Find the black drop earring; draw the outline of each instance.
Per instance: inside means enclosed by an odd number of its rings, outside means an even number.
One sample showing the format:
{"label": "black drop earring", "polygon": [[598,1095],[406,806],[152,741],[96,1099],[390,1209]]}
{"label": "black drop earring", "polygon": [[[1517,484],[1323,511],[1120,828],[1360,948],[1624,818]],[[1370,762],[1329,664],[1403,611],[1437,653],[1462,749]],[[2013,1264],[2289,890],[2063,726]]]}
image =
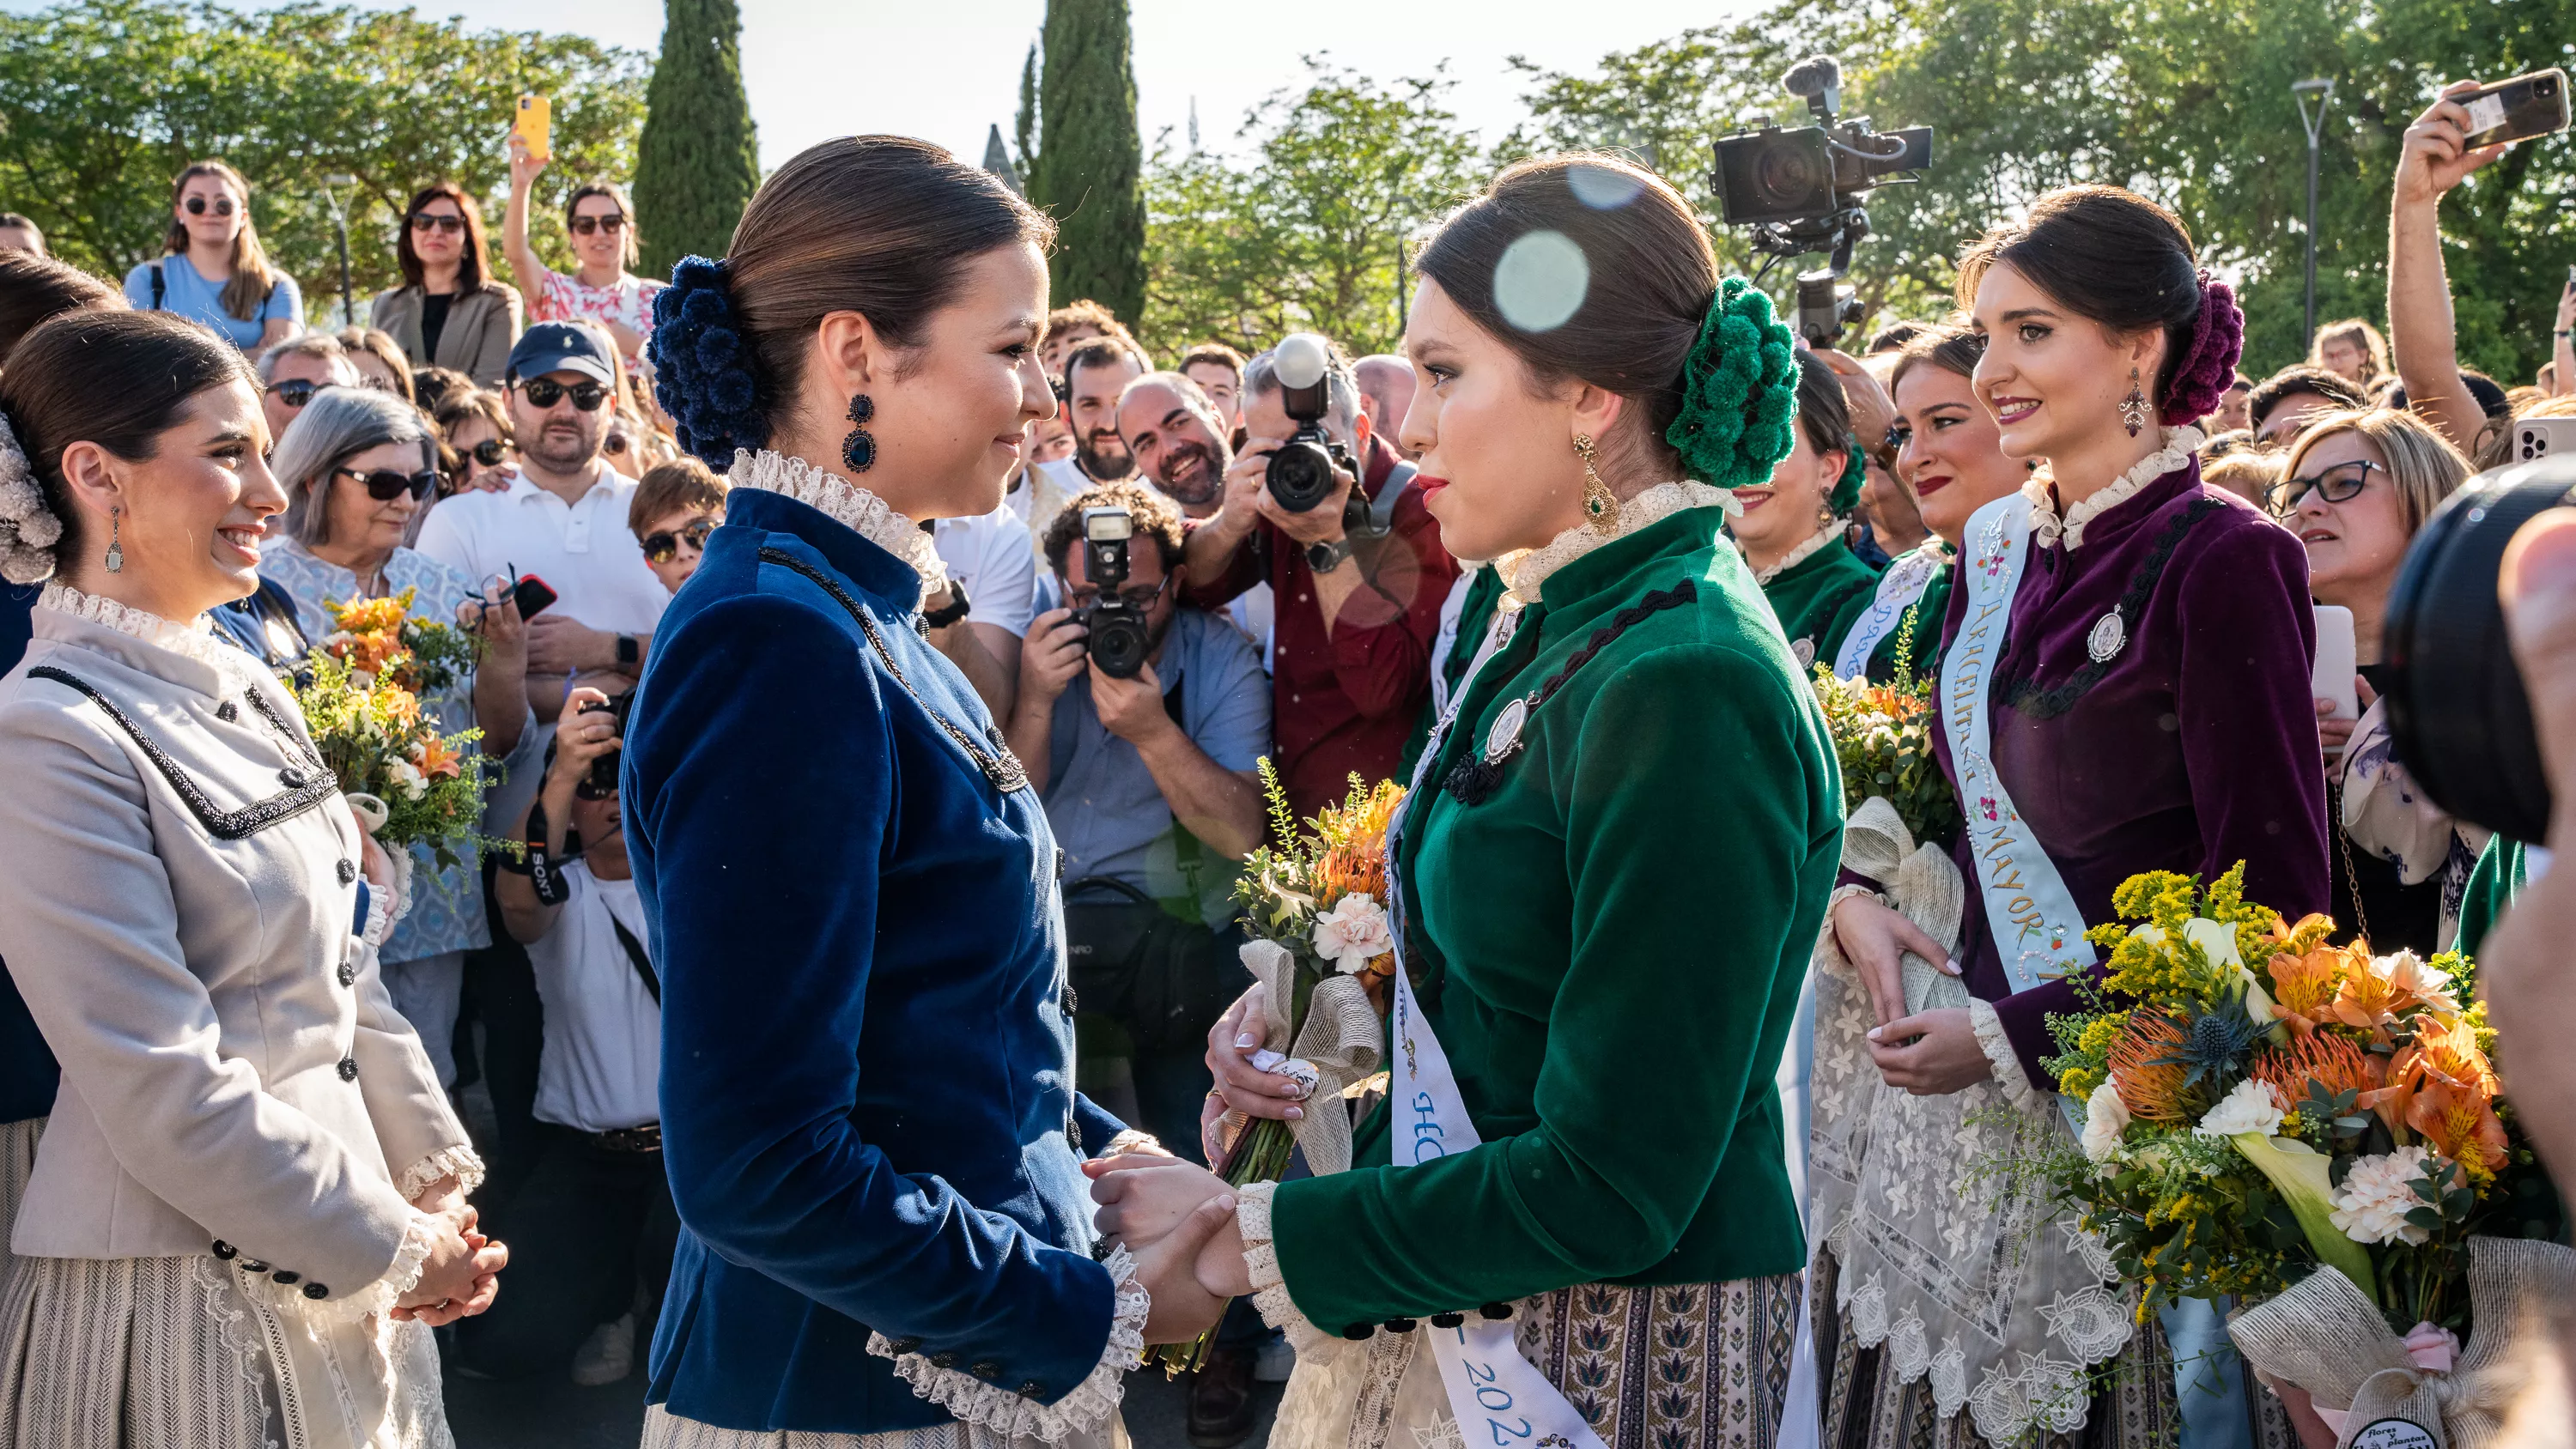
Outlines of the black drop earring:
{"label": "black drop earring", "polygon": [[864,426],[873,419],[874,411],[873,402],[865,393],[852,396],[847,416],[855,425],[844,441],[843,456],[846,465],[852,473],[863,472],[872,467],[876,454],[876,442]]}

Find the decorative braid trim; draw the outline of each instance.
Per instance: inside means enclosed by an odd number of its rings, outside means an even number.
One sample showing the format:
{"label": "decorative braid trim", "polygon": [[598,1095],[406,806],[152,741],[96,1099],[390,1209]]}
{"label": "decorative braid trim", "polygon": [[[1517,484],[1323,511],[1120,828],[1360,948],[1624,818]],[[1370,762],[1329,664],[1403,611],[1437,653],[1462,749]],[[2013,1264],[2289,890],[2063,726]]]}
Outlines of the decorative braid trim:
{"label": "decorative braid trim", "polygon": [[408,1203],[441,1179],[453,1176],[458,1180],[464,1193],[469,1196],[480,1187],[486,1176],[485,1164],[470,1146],[460,1144],[439,1150],[415,1163],[402,1173],[396,1184],[398,1191]]}
{"label": "decorative braid trim", "polygon": [[1252,1301],[1265,1322],[1286,1335],[1299,1360],[1322,1366],[1340,1355],[1348,1341],[1322,1330],[1297,1309],[1286,1287],[1272,1236],[1272,1208],[1277,1182],[1255,1182],[1237,1188],[1237,1230],[1244,1244],[1244,1256],[1253,1292]]}
{"label": "decorative braid trim", "polygon": [[1622,502],[1614,530],[1605,535],[1586,523],[1570,528],[1540,548],[1509,555],[1495,563],[1508,587],[1499,608],[1514,613],[1536,601],[1546,579],[1564,566],[1606,544],[1691,508],[1723,507],[1731,518],[1743,512],[1731,491],[1688,480],[1654,485]]}
{"label": "decorative braid trim", "polygon": [[214,637],[211,620],[204,616],[182,623],[72,588],[57,581],[46,582],[36,606],[103,626],[154,646],[183,655],[236,675],[246,655]]}
{"label": "decorative braid trim", "polygon": [[1112,1321],[1100,1362],[1080,1384],[1052,1404],[1043,1404],[956,1370],[937,1368],[919,1353],[897,1354],[885,1334],[872,1332],[866,1347],[871,1355],[888,1358],[919,1398],[937,1404],[961,1421],[1008,1440],[1036,1439],[1052,1445],[1096,1430],[1116,1414],[1123,1398],[1123,1374],[1140,1366],[1145,1346],[1143,1332],[1151,1301],[1127,1249],[1119,1247],[1103,1263],[1117,1281]]}
{"label": "decorative braid trim", "polygon": [[1968,1008],[1977,1042],[1989,1062],[1993,1077],[2014,1107],[2026,1107],[2037,1094],[2037,1088],[2029,1080],[1994,1007],[1984,999],[1972,999]]}
{"label": "decorative braid trim", "polygon": [[1841,519],[1835,519],[1828,522],[1816,533],[1795,547],[1775,565],[1755,571],[1755,583],[1766,586],[1785,573],[1844,535],[1845,525]]}
{"label": "decorative braid trim", "polygon": [[276,1284],[268,1275],[240,1269],[235,1259],[236,1278],[243,1291],[283,1316],[316,1328],[354,1323],[389,1312],[417,1286],[437,1237],[440,1219],[414,1210],[391,1265],[378,1279],[357,1290],[317,1301],[304,1297],[300,1286]]}
{"label": "decorative braid trim", "polygon": [[2061,542],[2069,553],[2081,546],[2085,525],[2175,469],[2185,466],[2206,437],[2194,426],[2162,428],[2160,449],[2137,463],[2110,486],[2068,508],[2062,521],[2056,511],[2051,472],[2045,467],[2025,481],[2021,491],[2032,503],[2032,525],[2038,546],[2051,547]]}
{"label": "decorative braid trim", "polygon": [[928,533],[867,489],[806,461],[769,450],[738,450],[727,476],[730,486],[774,492],[814,507],[912,567],[922,577],[925,593],[934,593],[947,581],[947,571]]}

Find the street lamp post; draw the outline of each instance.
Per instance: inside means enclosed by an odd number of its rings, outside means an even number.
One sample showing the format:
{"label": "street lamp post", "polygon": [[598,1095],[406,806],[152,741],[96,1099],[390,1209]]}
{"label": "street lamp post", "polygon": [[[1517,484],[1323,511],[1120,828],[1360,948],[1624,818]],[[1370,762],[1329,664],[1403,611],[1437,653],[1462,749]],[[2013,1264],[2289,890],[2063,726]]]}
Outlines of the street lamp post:
{"label": "street lamp post", "polygon": [[331,174],[323,178],[325,196],[334,212],[337,237],[341,295],[344,327],[354,325],[351,271],[348,230],[345,211],[334,188],[356,186],[357,180],[353,175]]}
{"label": "street lamp post", "polygon": [[2321,129],[2334,84],[2332,78],[2312,78],[2293,83],[2292,89],[2300,109],[2308,146],[2305,285],[2305,339],[2312,342],[2316,332],[2316,271]]}

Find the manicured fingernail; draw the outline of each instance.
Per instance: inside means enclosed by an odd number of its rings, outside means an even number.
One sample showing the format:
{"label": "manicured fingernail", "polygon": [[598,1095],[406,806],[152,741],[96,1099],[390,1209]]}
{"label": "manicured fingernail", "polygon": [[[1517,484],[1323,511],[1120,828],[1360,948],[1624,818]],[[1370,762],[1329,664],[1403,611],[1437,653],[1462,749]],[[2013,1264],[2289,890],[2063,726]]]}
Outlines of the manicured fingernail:
{"label": "manicured fingernail", "polygon": [[1867,1039],[1874,1042],[1880,1039],[1881,1032],[1881,1028],[1873,1027],[1866,1034]]}
{"label": "manicured fingernail", "polygon": [[1256,1047],[1259,1043],[1258,1038],[1248,1032],[1237,1035],[1235,1046],[1239,1049],[1250,1049]]}
{"label": "manicured fingernail", "polygon": [[1223,1195],[1216,1201],[1221,1210],[1230,1212],[1236,1208],[1236,1198],[1231,1195]]}
{"label": "manicured fingernail", "polygon": [[1285,1109],[1284,1117],[1288,1120],[1293,1121],[1302,1120],[1304,1114],[1301,1108],[1292,1105]]}
{"label": "manicured fingernail", "polygon": [[1954,976],[1960,975],[1962,970],[1962,963],[1955,957],[1950,957],[1944,961],[1943,968],[1947,974]]}

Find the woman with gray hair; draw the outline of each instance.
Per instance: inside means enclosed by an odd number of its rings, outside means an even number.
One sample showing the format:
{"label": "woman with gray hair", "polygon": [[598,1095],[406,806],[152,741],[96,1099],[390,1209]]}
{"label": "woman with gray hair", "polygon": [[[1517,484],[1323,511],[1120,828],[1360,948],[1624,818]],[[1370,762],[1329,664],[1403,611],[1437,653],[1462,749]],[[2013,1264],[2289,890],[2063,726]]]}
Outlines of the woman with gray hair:
{"label": "woman with gray hair", "polygon": [[[314,394],[279,440],[269,463],[290,501],[263,549],[259,573],[293,598],[301,628],[310,639],[326,641],[335,629],[326,605],[410,593],[410,617],[433,622],[459,621],[480,631],[484,647],[481,668],[420,703],[442,733],[481,728],[480,752],[505,757],[534,729],[524,692],[525,632],[514,602],[489,602],[474,579],[403,545],[438,483],[432,425],[415,408],[391,393],[340,387]],[[444,1086],[453,1087],[456,1075],[451,1040],[458,1012],[464,953],[490,944],[478,862],[469,857],[443,871],[416,845],[409,908],[380,952],[384,979],[397,1009],[416,1027]]]}

